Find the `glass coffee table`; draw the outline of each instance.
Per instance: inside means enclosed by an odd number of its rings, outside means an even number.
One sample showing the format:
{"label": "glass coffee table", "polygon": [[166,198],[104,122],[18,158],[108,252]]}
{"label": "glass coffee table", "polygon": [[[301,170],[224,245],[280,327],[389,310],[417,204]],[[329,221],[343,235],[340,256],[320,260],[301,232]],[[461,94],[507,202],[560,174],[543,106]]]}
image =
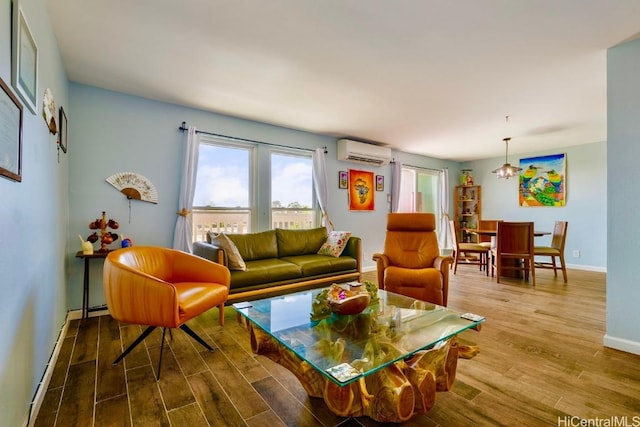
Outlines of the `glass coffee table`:
{"label": "glass coffee table", "polygon": [[316,289],[269,298],[233,304],[237,311],[246,319],[253,352],[266,356],[290,370],[299,380],[310,396],[323,398],[331,411],[340,416],[366,416],[381,422],[404,422],[417,413],[426,413],[434,404],[436,391],[449,390],[454,382],[458,356],[457,335],[470,328],[478,329],[484,318],[464,315],[446,308],[382,290],[373,293],[370,305],[360,313],[353,315],[329,314],[323,305],[327,290]]}

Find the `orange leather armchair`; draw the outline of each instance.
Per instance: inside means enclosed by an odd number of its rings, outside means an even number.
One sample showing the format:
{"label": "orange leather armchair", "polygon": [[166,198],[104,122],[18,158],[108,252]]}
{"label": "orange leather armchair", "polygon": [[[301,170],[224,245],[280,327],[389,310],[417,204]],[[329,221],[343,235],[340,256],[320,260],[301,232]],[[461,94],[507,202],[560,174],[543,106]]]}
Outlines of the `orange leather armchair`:
{"label": "orange leather armchair", "polygon": [[449,256],[441,256],[435,230],[435,215],[431,213],[389,213],[387,219],[387,230],[384,246],[384,253],[373,254],[373,260],[377,262],[378,284],[379,288],[443,306],[447,306],[449,273],[453,259]]}
{"label": "orange leather armchair", "polygon": [[157,327],[164,327],[157,375],[159,379],[166,328],[180,328],[210,351],[214,350],[208,344],[187,326],[185,322],[214,307],[218,306],[220,325],[224,324],[224,305],[228,297],[230,284],[230,274],[228,269],[224,266],[181,251],[159,247],[131,247],[111,252],[105,259],[103,274],[103,285],[108,309],[113,318],[122,322],[149,326],[145,330],[112,364],[116,364],[147,337]]}

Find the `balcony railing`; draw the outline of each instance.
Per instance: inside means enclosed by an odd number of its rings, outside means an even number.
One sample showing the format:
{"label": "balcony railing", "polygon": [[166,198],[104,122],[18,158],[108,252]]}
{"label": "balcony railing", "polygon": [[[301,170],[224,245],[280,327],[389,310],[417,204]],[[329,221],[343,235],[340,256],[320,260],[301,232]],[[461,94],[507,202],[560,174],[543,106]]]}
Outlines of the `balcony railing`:
{"label": "balcony railing", "polygon": [[[222,232],[228,234],[243,234],[251,232],[251,211],[242,209],[234,210],[221,210],[195,209],[192,211],[193,227],[193,241],[207,241],[206,237],[208,232],[218,233]],[[276,228],[295,229],[308,229],[316,227],[316,210],[274,208],[271,212],[272,218],[272,229]]]}

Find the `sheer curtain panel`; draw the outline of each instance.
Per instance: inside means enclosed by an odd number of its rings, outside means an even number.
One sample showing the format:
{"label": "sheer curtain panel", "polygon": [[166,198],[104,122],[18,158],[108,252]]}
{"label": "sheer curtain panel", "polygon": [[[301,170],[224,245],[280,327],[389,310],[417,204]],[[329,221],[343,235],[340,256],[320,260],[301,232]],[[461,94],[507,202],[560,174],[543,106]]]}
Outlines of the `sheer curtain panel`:
{"label": "sheer curtain panel", "polygon": [[328,232],[333,231],[333,225],[330,220],[327,208],[328,200],[328,189],[326,167],[325,150],[322,148],[318,148],[313,151],[312,157],[313,163],[312,171],[314,187],[319,205],[322,212],[322,224],[326,227]]}
{"label": "sheer curtain panel", "polygon": [[402,164],[400,161],[396,161],[391,164],[392,183],[391,194],[391,212],[395,213],[398,212],[400,204],[401,177],[402,175]]}
{"label": "sheer curtain panel", "polygon": [[187,252],[192,253],[193,228],[192,209],[194,197],[199,151],[199,137],[195,127],[189,126],[186,135],[180,191],[179,198],[179,209],[174,233],[173,248]]}
{"label": "sheer curtain panel", "polygon": [[439,172],[439,195],[438,199],[440,204],[440,212],[439,219],[440,223],[438,228],[439,232],[439,245],[441,249],[452,249],[454,246],[453,236],[451,234],[449,223],[450,218],[449,213],[449,174],[448,168],[445,168]]}

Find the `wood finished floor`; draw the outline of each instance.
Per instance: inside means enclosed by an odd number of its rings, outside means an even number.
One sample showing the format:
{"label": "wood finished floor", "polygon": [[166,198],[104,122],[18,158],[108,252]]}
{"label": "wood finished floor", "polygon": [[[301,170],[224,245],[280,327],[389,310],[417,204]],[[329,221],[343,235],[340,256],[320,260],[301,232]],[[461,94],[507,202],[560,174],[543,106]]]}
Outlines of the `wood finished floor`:
{"label": "wood finished floor", "polygon": [[[481,351],[473,360],[459,360],[456,382],[451,392],[438,392],[435,406],[428,414],[414,417],[406,426],[517,426],[576,425],[562,420],[627,418],[632,423],[640,414],[640,356],[605,348],[602,344],[605,327],[605,274],[570,269],[568,285],[547,270],[536,270],[536,288],[514,279],[499,284],[477,271],[477,266],[461,265],[450,283],[449,308],[484,314],[488,318],[480,332],[468,331],[461,335],[462,343],[479,344]],[[109,316],[94,317],[85,322],[71,321],[47,392],[35,422],[35,426],[254,426],[375,426],[382,425],[366,418],[346,419],[331,414],[321,399],[309,398],[295,377],[285,369],[266,358],[251,354],[247,332],[237,323],[234,310],[227,307],[225,327],[219,327],[217,308],[189,322],[190,326],[217,349],[209,353],[178,329],[164,351],[161,381],[155,382],[154,370],[157,365],[161,333],[157,330],[119,365],[112,367],[111,362],[142,330],[137,325],[120,325]],[[373,272],[364,276],[375,281]]]}

